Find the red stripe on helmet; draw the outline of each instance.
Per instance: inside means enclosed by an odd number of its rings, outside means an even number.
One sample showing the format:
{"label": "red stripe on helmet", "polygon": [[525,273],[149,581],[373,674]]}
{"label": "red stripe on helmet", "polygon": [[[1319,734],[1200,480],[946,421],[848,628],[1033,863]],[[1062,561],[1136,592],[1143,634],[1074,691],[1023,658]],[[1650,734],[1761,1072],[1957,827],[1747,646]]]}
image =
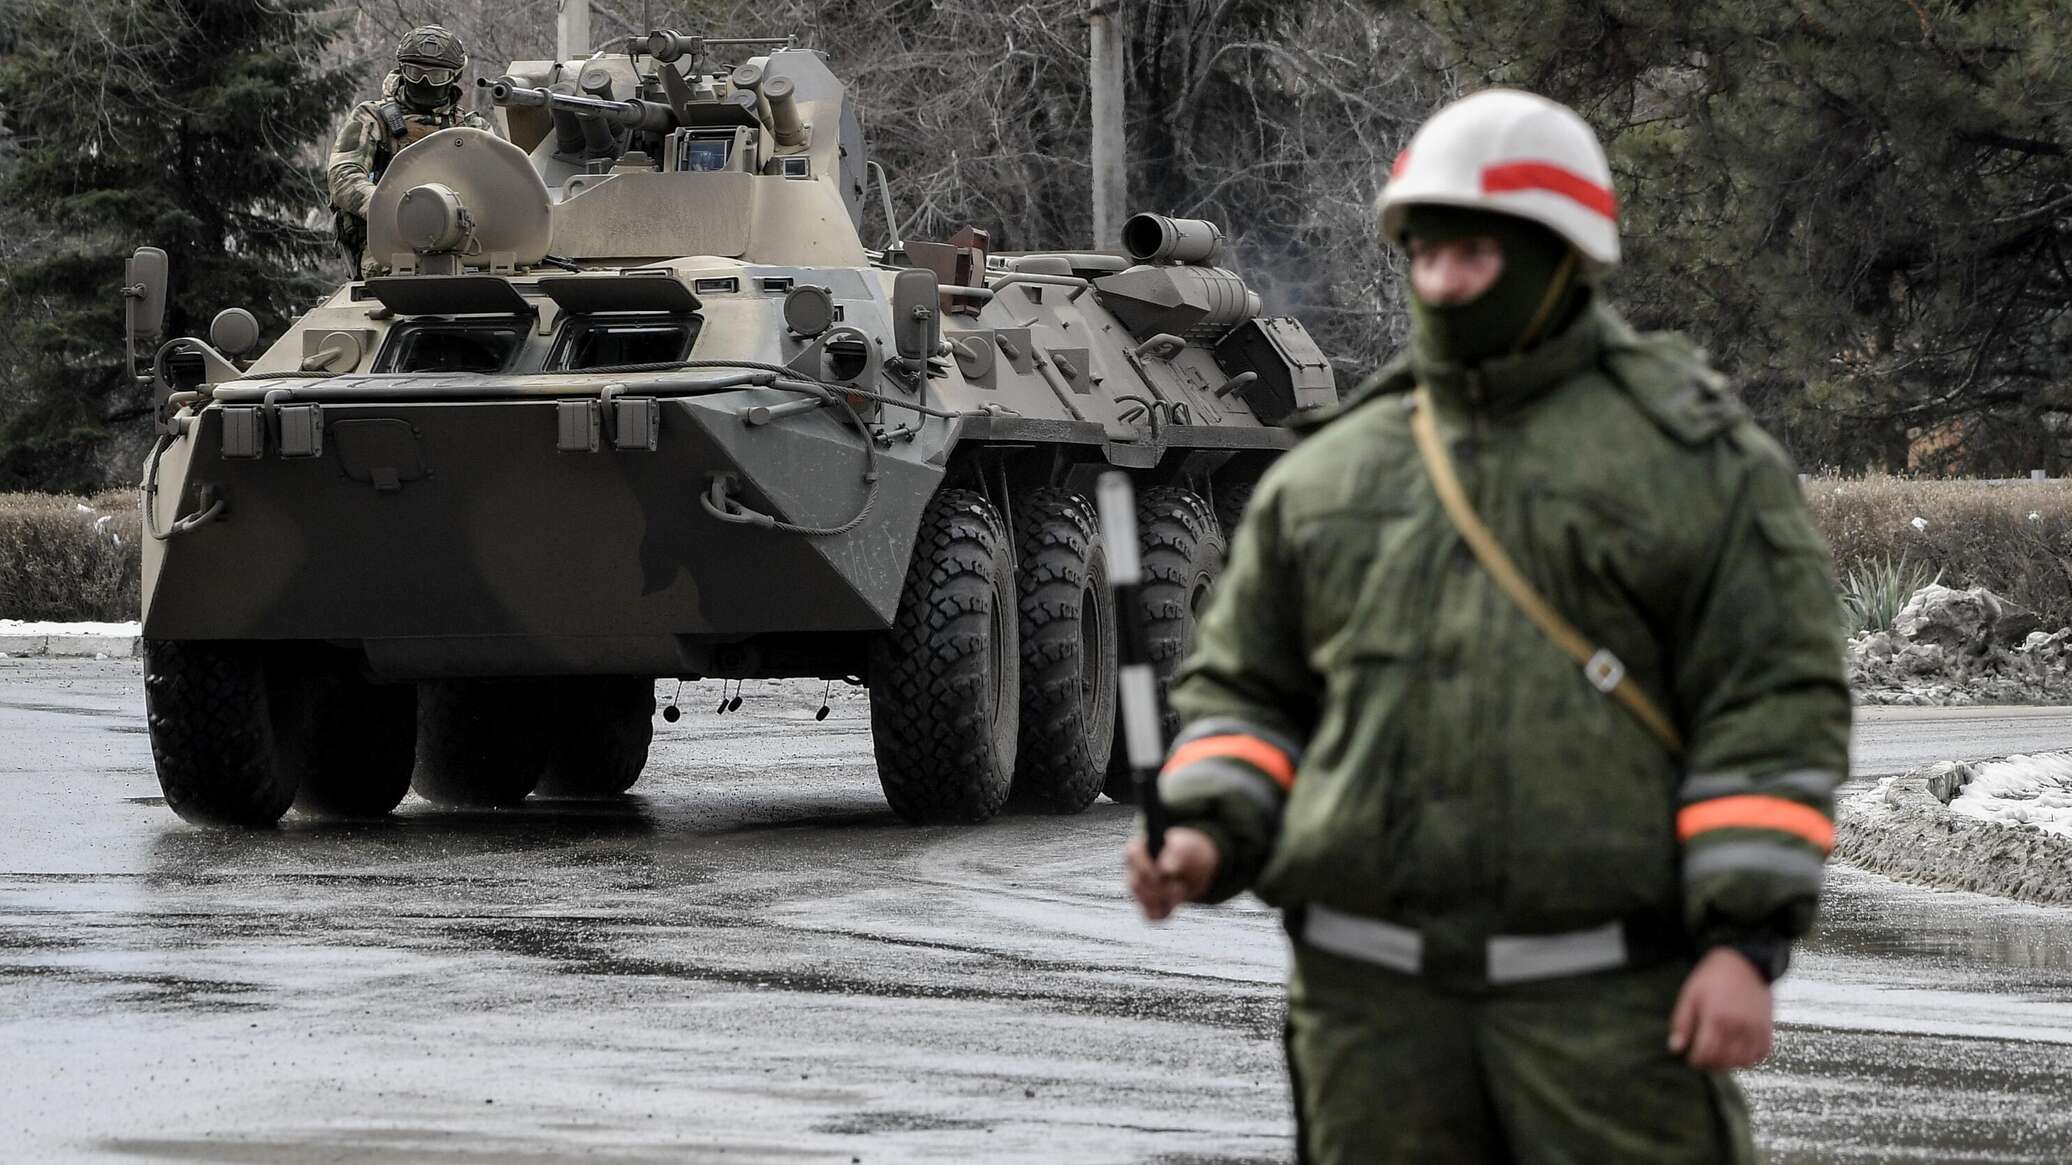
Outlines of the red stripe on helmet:
{"label": "red stripe on helmet", "polygon": [[1514,162],[1485,167],[1481,174],[1481,188],[1484,193],[1499,193],[1536,190],[1545,190],[1568,198],[1589,210],[1608,218],[1616,217],[1617,201],[1613,191],[1561,166],[1545,162]]}
{"label": "red stripe on helmet", "polygon": [[1393,181],[1401,177],[1408,165],[1410,157],[1408,149],[1398,152],[1393,162],[1390,174],[1390,180]]}

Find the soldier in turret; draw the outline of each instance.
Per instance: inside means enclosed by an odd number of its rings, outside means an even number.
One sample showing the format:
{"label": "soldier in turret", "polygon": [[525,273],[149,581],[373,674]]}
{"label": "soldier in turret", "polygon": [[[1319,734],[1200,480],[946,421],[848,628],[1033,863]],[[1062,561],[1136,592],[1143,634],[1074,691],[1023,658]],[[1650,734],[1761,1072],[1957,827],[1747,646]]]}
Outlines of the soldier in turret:
{"label": "soldier in turret", "polygon": [[396,50],[397,68],[384,80],[382,98],[357,105],[337,135],[327,172],[336,232],[357,279],[362,275],[362,254],[367,238],[366,214],[380,176],[397,151],[431,133],[458,126],[489,130],[489,121],[461,105],[468,54],[459,38],[438,24],[414,28],[401,39]]}
{"label": "soldier in turret", "polygon": [[1850,712],[1828,552],[1810,520],[1789,461],[1688,343],[1633,331],[1603,300],[1596,283],[1620,258],[1612,174],[1595,134],[1572,110],[1530,94],[1492,89],[1440,110],[1398,159],[1380,202],[1382,233],[1408,254],[1414,331],[1408,354],[1373,377],[1261,480],[1172,699],[1185,724],[1160,780],[1172,824],[1158,860],[1131,843],[1129,882],[1149,918],[1249,889],[1284,910],[1294,949],[1287,1041],[1304,1161],[1742,1162],[1752,1159],[1745,1106],[1727,1072],[1760,1062],[1772,1044],[1771,983],[1812,921],[1832,836],[1832,791],[1848,772]]}

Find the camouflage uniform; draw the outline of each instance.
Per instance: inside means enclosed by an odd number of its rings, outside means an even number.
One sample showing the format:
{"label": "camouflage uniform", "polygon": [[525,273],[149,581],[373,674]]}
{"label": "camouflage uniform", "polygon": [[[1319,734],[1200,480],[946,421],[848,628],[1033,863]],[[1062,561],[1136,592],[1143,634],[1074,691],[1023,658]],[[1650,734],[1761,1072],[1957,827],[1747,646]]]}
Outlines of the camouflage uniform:
{"label": "camouflage uniform", "polygon": [[356,105],[337,135],[326,170],[335,222],[342,245],[356,257],[366,242],[365,217],[381,174],[398,151],[435,131],[457,127],[491,130],[491,124],[479,114],[453,104],[428,113],[405,104],[399,94],[401,75],[392,72],[384,82],[382,99]]}
{"label": "camouflage uniform", "polygon": [[[1607,307],[1590,302],[1562,332],[1527,353],[1465,368],[1418,352],[1381,373],[1262,480],[1172,699],[1187,723],[1160,782],[1175,823],[1206,830],[1223,853],[1211,900],[1249,889],[1286,911],[1296,947],[1289,1036],[1304,1154],[1312,1160],[1714,1161],[1748,1159],[1746,1120],[1730,1079],[1693,1070],[1665,1049],[1671,1005],[1697,954],[1714,945],[1786,944],[1809,928],[1821,883],[1834,787],[1846,773],[1850,715],[1829,560],[1787,459],[1681,340],[1637,335]],[[1680,760],[1534,628],[1468,552],[1441,508],[1412,440],[1407,391],[1423,382],[1475,508],[1536,588],[1589,637],[1612,650],[1676,723],[1687,746]],[[1585,936],[1624,955],[1582,974],[1542,944],[1523,956],[1496,936]],[[1415,950],[1375,953],[1372,920]]]}

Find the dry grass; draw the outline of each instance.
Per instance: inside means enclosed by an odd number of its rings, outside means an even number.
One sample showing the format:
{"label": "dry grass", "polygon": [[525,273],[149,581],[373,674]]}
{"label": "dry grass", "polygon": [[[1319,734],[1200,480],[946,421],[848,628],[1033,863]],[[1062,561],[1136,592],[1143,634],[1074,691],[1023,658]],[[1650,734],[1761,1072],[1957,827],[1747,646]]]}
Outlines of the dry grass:
{"label": "dry grass", "polygon": [[1814,478],[1806,484],[1806,498],[1834,553],[1838,573],[1845,578],[1889,571],[1904,558],[1909,571],[1939,577],[1944,585],[1963,588],[1981,586],[2043,615],[2051,627],[2072,625],[2072,480],[1995,485],[1969,481],[1927,481],[1888,477],[1856,479]]}
{"label": "dry grass", "polygon": [[[1997,486],[1974,482],[1875,477],[1858,479],[1816,478],[1807,483],[1806,497],[1835,554],[1838,574],[1868,594],[1870,580],[1897,574],[1935,578],[1952,587],[1982,586],[2044,615],[2051,626],[2072,625],[2072,480]],[[135,491],[116,491],[93,498],[0,493],[0,618],[134,620],[138,610],[139,520]]]}
{"label": "dry grass", "polygon": [[137,619],[140,600],[140,512],[135,490],[122,490],[90,498],[60,495],[0,494],[0,617],[30,620],[120,621]]}

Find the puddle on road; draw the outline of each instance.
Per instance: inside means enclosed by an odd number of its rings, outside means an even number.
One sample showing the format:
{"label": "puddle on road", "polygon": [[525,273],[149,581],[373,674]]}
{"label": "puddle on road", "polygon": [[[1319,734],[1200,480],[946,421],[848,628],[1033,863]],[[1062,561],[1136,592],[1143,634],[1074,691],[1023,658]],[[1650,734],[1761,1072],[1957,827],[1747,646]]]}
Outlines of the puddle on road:
{"label": "puddle on road", "polygon": [[96,708],[83,706],[21,701],[0,701],[0,709],[91,718],[102,718],[119,717],[126,720],[133,719],[137,713],[132,709],[122,708]]}
{"label": "puddle on road", "polygon": [[919,1112],[890,1111],[886,1112],[862,1112],[814,1125],[812,1131],[832,1135],[866,1135],[884,1132],[916,1132],[985,1129],[993,1122],[941,1117]]}
{"label": "puddle on road", "polygon": [[[383,1165],[400,1160],[428,1165],[558,1165],[575,1155],[573,1150],[460,1133],[444,1128],[397,1130],[322,1128],[292,1139],[209,1136],[193,1138],[106,1138],[94,1146],[107,1153],[157,1162],[190,1162],[209,1165],[273,1165],[278,1162],[321,1161],[336,1165]],[[680,1146],[653,1149],[619,1148],[609,1154],[611,1165],[677,1165],[686,1159]]]}
{"label": "puddle on road", "polygon": [[1816,932],[1805,945],[1804,952],[1890,961],[1924,958],[1939,965],[1985,964],[2022,972],[2054,972],[2072,998],[2072,910],[2024,904],[1961,891],[1938,891],[1897,882],[1845,866],[1831,868]]}
{"label": "puddle on road", "polygon": [[260,985],[233,980],[196,978],[174,974],[112,970],[56,964],[0,963],[0,982],[43,980],[109,990],[102,998],[104,1003],[126,1008],[213,1013],[269,1010],[273,1005]]}
{"label": "puddle on road", "polygon": [[2057,1046],[1869,1032],[1782,1031],[1775,1056],[1762,1069],[1739,1076],[1751,1099],[1757,1139],[1771,1165],[1835,1165],[1842,1162],[1982,1162],[2063,1165],[2072,1142],[2072,1111],[2062,1102],[2072,1078],[2072,1054]]}
{"label": "puddle on road", "polygon": [[1754,1103],[1759,1140],[1773,1165],[1831,1165],[1842,1162],[2013,1162],[2060,1165],[2072,1158],[2072,1110],[2063,1103],[2072,1085],[2072,912],[1957,891],[1935,891],[1839,865],[1831,869],[1817,932],[1803,947],[1798,967],[1779,987],[1777,1053],[1760,1069],[1740,1076]]}
{"label": "puddle on road", "polygon": [[[218,830],[169,826],[150,839],[150,876],[179,880],[199,876],[266,877],[297,873],[304,863],[334,861],[354,867],[422,859],[446,862],[476,856],[497,859],[595,841],[636,842],[657,835],[658,821],[641,798],[609,803],[545,801],[510,810],[436,810],[413,807],[389,817],[354,821],[323,821],[291,816],[275,829],[244,831]],[[161,798],[128,798],[138,804],[163,803]],[[296,863],[298,868],[281,869],[277,863],[285,859]]]}

